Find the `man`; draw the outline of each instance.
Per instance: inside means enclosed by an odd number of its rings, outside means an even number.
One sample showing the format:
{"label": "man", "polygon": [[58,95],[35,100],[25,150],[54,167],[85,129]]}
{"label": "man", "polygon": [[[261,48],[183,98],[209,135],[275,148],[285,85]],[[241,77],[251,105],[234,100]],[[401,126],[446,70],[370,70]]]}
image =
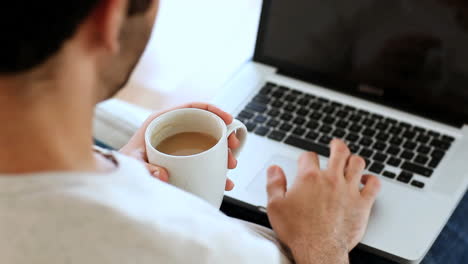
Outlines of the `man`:
{"label": "man", "polygon": [[[146,127],[158,114],[151,116],[120,153],[99,151],[92,151],[92,119],[95,104],[110,97],[124,85],[142,53],[149,38],[158,8],[158,0],[86,0],[46,1],[4,1],[0,23],[4,37],[0,54],[0,120],[4,121],[0,134],[0,256],[2,263],[273,263],[348,263],[348,254],[363,237],[370,212],[380,187],[378,179],[370,175],[362,176],[365,164],[363,159],[352,155],[344,143],[335,139],[331,144],[331,156],[327,170],[321,171],[316,153],[304,153],[299,160],[299,173],[293,186],[286,190],[286,178],[281,168],[275,166],[268,169],[268,214],[276,235],[258,227],[230,219],[201,200],[163,183],[170,177],[165,170],[145,163],[143,134]],[[181,107],[195,107],[216,113],[229,124],[233,117],[215,107],[200,102]],[[229,140],[230,148],[236,148],[238,140],[232,135]],[[229,168],[235,168],[236,160],[229,154]],[[228,180],[226,189],[233,189],[233,183]]]}

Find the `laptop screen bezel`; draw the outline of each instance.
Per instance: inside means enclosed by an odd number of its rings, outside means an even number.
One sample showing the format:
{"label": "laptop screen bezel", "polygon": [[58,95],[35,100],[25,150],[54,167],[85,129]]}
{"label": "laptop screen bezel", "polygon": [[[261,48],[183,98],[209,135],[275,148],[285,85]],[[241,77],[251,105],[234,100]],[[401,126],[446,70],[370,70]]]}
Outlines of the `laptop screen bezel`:
{"label": "laptop screen bezel", "polygon": [[263,0],[257,37],[253,59],[256,62],[268,65],[276,68],[279,74],[295,78],[329,89],[337,91],[367,100],[426,118],[459,128],[468,123],[463,114],[458,114],[446,111],[446,112],[439,111],[439,114],[429,113],[423,109],[419,108],[413,102],[405,103],[393,101],[389,101],[379,97],[359,92],[357,88],[360,83],[350,83],[331,79],[326,76],[308,70],[288,62],[269,57],[263,54],[263,50],[266,37],[266,33],[269,20],[269,13],[271,6],[272,0]]}

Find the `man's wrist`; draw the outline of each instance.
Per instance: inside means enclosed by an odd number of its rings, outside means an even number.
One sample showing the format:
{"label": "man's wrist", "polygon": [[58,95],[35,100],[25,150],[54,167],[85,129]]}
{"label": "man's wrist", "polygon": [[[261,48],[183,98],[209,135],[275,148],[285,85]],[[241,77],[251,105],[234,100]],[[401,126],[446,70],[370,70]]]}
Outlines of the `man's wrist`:
{"label": "man's wrist", "polygon": [[318,242],[314,244],[298,242],[294,243],[290,248],[294,258],[297,264],[348,264],[349,260],[348,249],[345,243],[340,243],[339,241],[329,242],[331,241],[318,240]]}

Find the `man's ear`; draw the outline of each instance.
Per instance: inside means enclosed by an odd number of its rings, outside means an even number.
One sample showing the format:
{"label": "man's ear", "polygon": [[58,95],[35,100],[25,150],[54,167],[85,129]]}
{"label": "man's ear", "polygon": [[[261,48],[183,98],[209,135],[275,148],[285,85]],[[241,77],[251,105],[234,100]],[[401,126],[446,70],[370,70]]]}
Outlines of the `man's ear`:
{"label": "man's ear", "polygon": [[89,18],[91,29],[93,33],[93,39],[95,43],[99,48],[103,48],[112,53],[117,53],[120,49],[120,45],[119,38],[121,29],[127,14],[127,10],[128,0],[100,0],[98,4]]}

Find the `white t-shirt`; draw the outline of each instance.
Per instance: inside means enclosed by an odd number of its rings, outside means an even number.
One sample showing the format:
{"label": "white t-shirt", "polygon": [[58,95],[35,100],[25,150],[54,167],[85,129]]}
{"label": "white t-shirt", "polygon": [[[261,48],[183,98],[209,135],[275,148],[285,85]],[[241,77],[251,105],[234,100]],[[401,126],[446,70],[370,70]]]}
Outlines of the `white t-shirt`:
{"label": "white t-shirt", "polygon": [[109,174],[87,173],[48,173],[17,176],[0,175],[0,262],[11,264],[69,264],[164,263],[288,263],[288,259],[267,231],[228,217],[198,198],[152,178],[142,163],[114,152],[118,166],[117,170]]}

